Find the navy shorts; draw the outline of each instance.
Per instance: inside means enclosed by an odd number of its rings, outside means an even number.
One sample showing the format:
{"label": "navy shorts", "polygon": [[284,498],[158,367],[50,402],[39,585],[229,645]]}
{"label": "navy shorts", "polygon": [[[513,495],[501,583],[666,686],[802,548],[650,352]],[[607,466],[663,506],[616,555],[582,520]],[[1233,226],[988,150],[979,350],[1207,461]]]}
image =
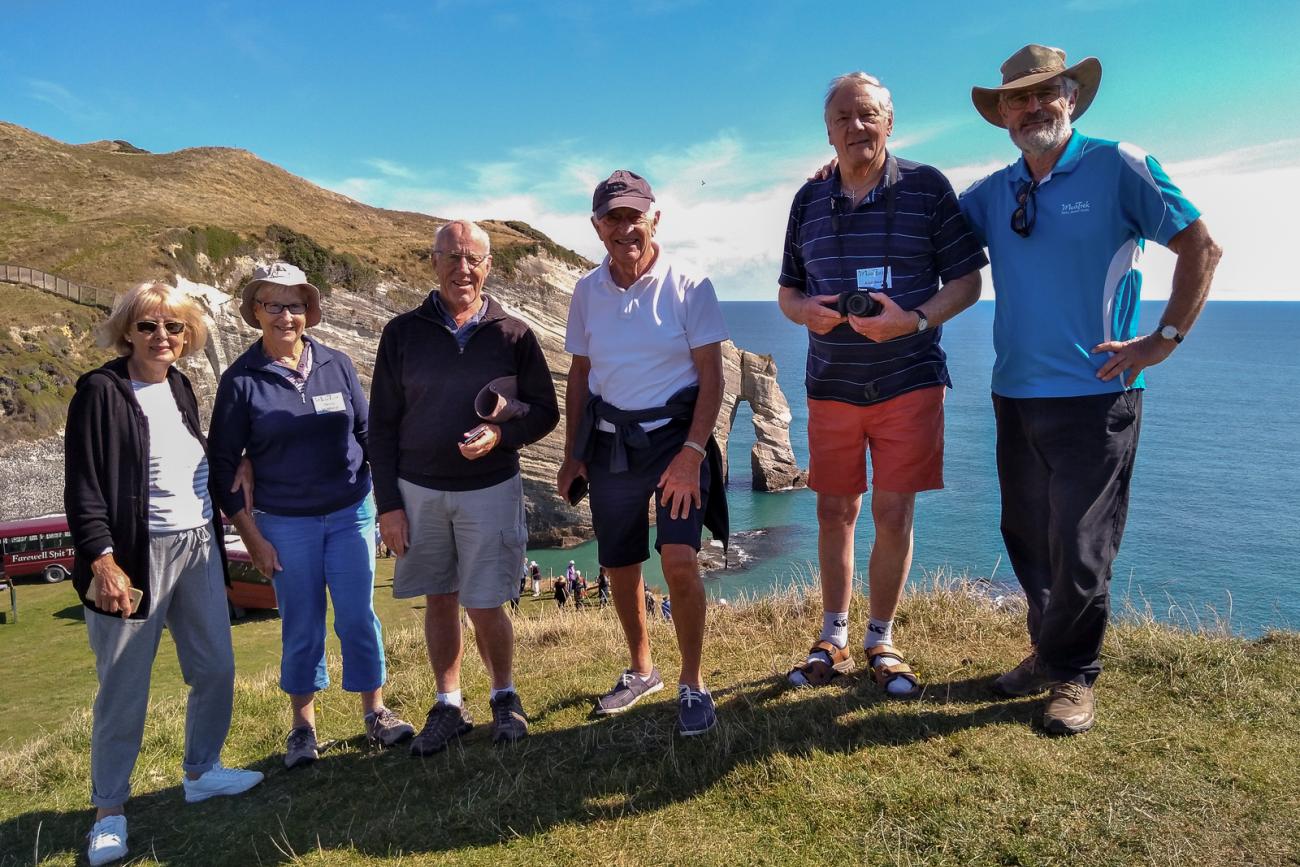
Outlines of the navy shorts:
{"label": "navy shorts", "polygon": [[[703,526],[703,509],[692,505],[684,518],[673,519],[667,507],[660,504],[657,487],[659,478],[672,460],[681,450],[686,434],[687,424],[671,423],[648,433],[650,443],[644,449],[627,448],[629,469],[622,473],[611,473],[609,463],[614,437],[611,433],[597,432],[591,459],[588,463],[591,512],[598,545],[598,558],[601,565],[614,568],[639,564],[649,558],[649,527],[648,502],[653,494],[657,529],[656,550],[661,551],[664,544],[685,544],[699,551]],[[701,502],[706,505],[709,492],[710,466],[707,457],[700,465]]]}

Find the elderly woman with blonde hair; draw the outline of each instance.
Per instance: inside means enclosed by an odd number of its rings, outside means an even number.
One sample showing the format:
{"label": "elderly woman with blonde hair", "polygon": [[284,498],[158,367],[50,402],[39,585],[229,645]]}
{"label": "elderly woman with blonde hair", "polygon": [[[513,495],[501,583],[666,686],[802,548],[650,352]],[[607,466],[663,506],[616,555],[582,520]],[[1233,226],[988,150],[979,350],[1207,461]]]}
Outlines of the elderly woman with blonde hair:
{"label": "elderly woman with blonde hair", "polygon": [[80,377],[69,408],[65,444],[65,505],[75,548],[73,583],[84,605],[89,641],[95,656],[99,687],[94,704],[91,746],[91,798],[98,811],[89,839],[87,858],[92,866],[121,858],[128,852],[124,805],[130,794],[130,776],[142,746],[151,669],[165,625],[172,636],[185,682],[189,685],[182,782],[187,803],[242,792],[262,781],[261,772],[224,768],[219,761],[232,713],[234,663],[225,595],[225,563],[220,528],[209,491],[206,449],[193,388],[174,362],[203,348],[208,337],[201,310],[192,298],[165,284],[146,283],[121,296],[99,333],[101,345],[116,349],[120,357]]}

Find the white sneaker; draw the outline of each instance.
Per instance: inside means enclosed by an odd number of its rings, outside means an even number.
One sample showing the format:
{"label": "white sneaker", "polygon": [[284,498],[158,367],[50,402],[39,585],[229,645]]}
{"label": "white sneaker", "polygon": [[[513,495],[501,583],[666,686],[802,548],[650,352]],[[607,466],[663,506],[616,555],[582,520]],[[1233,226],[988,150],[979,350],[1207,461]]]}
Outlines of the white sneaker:
{"label": "white sneaker", "polygon": [[234,795],[245,792],[263,780],[264,774],[259,771],[226,768],[218,762],[211,768],[194,781],[183,775],[183,785],[186,802],[191,803],[199,802],[215,796]]}
{"label": "white sneaker", "polygon": [[109,815],[95,822],[88,836],[87,860],[90,865],[102,865],[123,858],[127,853],[127,823],[124,815]]}

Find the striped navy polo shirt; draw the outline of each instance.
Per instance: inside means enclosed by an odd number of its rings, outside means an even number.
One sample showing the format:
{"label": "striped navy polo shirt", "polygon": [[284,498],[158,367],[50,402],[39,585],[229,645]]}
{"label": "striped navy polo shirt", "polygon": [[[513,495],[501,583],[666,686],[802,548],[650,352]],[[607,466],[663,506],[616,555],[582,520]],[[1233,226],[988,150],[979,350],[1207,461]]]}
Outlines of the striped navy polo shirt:
{"label": "striped navy polo shirt", "polygon": [[[838,170],[828,180],[807,182],[793,199],[779,284],[812,295],[834,295],[857,287],[857,269],[885,267],[886,178],[855,208],[842,192]],[[940,284],[977,270],[989,262],[967,224],[949,181],[935,167],[899,158],[892,237],[889,244],[892,284],[883,290],[901,307],[910,311],[937,293]],[[940,343],[941,327],[879,343],[860,336],[846,322],[825,335],[809,334],[806,386],[808,398],[833,400],[865,406],[925,387],[951,384]]]}

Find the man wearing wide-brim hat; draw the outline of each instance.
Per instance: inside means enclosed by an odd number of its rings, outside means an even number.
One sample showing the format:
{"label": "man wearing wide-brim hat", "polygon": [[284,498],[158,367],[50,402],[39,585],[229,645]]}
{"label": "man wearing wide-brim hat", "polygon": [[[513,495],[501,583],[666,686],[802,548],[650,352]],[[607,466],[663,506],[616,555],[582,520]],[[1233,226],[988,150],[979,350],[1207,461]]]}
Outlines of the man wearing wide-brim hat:
{"label": "man wearing wide-brim hat", "polygon": [[[993,683],[996,692],[1017,698],[1050,689],[1042,724],[1052,734],[1075,734],[1088,730],[1096,720],[1093,686],[1101,670],[1100,651],[1108,617],[1111,570],[1123,533],[1142,413],[1143,369],[1166,360],[1182,342],[1203,308],[1220,252],[1196,209],[1170,180],[1156,160],[1132,144],[1088,137],[1071,127],[1096,99],[1102,73],[1100,61],[1090,57],[1070,66],[1062,50],[1031,43],[1013,54],[1001,67],[1001,85],[972,88],[973,105],[987,121],[1008,131],[1022,158],[972,185],[961,197],[962,211],[988,248],[996,296],[995,361],[992,383],[1002,504],[1001,528],[1009,557],[1028,599],[1029,656]],[[1153,334],[1137,334],[1141,276],[1136,266],[1146,238],[1167,246],[1178,257],[1168,303]]]}

